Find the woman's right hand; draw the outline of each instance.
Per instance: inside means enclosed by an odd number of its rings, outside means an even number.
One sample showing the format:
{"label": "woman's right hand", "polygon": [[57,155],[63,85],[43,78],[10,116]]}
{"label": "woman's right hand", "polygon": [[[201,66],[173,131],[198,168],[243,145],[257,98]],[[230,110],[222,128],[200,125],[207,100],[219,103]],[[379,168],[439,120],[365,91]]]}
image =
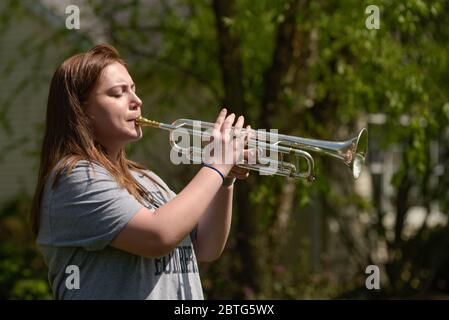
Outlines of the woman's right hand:
{"label": "woman's right hand", "polygon": [[227,111],[224,107],[219,114],[214,124],[212,131],[212,138],[210,143],[212,143],[213,153],[211,154],[209,146],[205,148],[210,152],[206,152],[205,158],[205,162],[220,168],[223,174],[227,175],[234,166],[234,165],[242,162],[244,155],[244,148],[248,140],[248,132],[241,133],[244,123],[244,116],[239,116],[234,126],[235,114],[233,113],[227,116]]}

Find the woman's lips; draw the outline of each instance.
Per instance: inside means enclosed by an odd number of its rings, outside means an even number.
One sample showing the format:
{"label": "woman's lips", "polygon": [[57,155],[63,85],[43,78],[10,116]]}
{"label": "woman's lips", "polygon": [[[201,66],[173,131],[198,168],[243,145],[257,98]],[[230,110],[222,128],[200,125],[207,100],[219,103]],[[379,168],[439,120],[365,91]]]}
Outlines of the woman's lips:
{"label": "woman's lips", "polygon": [[130,121],[134,122],[139,118],[137,117],[135,118],[133,118],[126,121],[130,122],[132,122]]}

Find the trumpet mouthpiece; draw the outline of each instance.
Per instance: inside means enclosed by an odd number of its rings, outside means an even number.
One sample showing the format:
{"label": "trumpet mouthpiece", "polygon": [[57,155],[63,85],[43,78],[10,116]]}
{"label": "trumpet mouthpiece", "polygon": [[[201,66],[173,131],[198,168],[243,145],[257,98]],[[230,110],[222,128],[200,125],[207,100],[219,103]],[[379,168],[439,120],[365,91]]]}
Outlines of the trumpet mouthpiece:
{"label": "trumpet mouthpiece", "polygon": [[147,119],[141,116],[139,116],[135,121],[135,123],[139,126],[146,126],[153,127],[157,128],[160,127],[160,123],[159,122]]}

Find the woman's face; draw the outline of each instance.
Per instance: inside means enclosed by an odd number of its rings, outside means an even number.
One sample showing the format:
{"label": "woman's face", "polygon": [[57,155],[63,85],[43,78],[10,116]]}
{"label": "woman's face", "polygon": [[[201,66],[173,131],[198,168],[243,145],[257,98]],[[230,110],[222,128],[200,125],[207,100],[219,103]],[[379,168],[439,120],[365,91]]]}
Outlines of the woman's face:
{"label": "woman's face", "polygon": [[87,101],[86,107],[87,113],[93,122],[96,138],[101,144],[107,148],[120,148],[128,142],[137,140],[142,137],[142,131],[140,127],[135,125],[135,119],[140,116],[142,102],[136,94],[136,89],[131,77],[126,69],[122,64],[115,62],[106,67],[90,94]]}

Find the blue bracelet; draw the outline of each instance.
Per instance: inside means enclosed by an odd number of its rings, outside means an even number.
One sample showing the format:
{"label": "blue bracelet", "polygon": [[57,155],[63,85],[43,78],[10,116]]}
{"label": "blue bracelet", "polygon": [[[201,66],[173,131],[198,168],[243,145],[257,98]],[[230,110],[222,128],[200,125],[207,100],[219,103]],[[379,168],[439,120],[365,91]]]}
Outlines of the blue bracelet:
{"label": "blue bracelet", "polygon": [[212,166],[207,164],[204,164],[204,166],[214,170],[215,171],[220,175],[224,183],[225,178],[224,177],[224,176],[219,170]]}

